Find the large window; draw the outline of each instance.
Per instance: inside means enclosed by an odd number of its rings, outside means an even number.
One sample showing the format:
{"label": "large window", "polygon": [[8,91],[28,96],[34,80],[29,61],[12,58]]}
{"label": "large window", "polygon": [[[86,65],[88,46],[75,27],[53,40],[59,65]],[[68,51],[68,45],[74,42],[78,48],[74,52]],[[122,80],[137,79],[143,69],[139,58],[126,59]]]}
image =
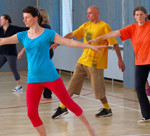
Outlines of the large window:
{"label": "large window", "polygon": [[62,36],[66,35],[67,33],[72,32],[72,0],[62,0]]}

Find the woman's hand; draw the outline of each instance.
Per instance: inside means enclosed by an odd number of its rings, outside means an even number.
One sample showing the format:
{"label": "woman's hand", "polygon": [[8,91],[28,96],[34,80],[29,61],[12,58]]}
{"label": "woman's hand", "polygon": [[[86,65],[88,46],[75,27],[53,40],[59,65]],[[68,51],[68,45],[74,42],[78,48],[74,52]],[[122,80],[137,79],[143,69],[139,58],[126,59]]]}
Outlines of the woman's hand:
{"label": "woman's hand", "polygon": [[19,52],[17,58],[20,59],[21,59],[21,58],[23,54],[22,52]]}
{"label": "woman's hand", "polygon": [[20,59],[21,59],[21,58],[25,51],[25,48],[23,48],[18,54],[17,58]]}
{"label": "woman's hand", "polygon": [[102,52],[98,49],[105,47],[105,48],[109,46],[105,45],[99,45],[95,46],[91,45],[91,48],[96,51],[100,53]]}
{"label": "woman's hand", "polygon": [[91,43],[99,41],[98,40],[96,37],[95,39],[89,40],[88,43]]}

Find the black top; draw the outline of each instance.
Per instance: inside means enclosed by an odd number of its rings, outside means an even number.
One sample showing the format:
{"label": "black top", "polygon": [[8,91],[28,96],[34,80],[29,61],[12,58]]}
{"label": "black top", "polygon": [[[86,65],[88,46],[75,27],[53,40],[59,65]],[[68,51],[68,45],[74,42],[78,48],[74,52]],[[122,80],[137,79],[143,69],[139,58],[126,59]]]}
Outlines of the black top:
{"label": "black top", "polygon": [[51,29],[50,25],[45,24],[41,24],[41,27]]}
{"label": "black top", "polygon": [[[1,28],[0,26],[0,36],[1,38],[6,37],[12,36],[13,35],[17,33],[18,32],[24,31],[28,29],[29,28],[23,27],[21,27],[10,25],[9,26],[6,31],[5,33],[2,26]],[[16,44],[7,44],[9,45],[1,46],[0,47],[0,55],[10,55],[17,56],[17,53]]]}

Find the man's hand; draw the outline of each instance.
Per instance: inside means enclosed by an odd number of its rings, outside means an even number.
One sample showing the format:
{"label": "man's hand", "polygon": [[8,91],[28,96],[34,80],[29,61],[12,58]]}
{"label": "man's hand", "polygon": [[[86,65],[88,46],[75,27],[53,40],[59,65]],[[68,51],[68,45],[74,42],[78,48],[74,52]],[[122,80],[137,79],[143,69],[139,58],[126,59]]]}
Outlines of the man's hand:
{"label": "man's hand", "polygon": [[122,60],[118,60],[118,65],[122,72],[126,71],[125,70],[125,65],[123,61]]}

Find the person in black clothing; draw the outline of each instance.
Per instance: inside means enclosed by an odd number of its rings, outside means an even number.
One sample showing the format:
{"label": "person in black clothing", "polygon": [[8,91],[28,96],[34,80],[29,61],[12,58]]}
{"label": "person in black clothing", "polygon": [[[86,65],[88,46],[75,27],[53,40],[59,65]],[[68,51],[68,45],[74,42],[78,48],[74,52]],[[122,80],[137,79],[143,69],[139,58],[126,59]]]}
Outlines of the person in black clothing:
{"label": "person in black clothing", "polygon": [[[41,27],[42,26],[44,28],[52,29],[51,28],[49,24],[49,17],[47,11],[44,9],[42,9],[38,8],[38,9],[40,13],[41,18],[39,23]],[[52,91],[45,87],[43,93],[43,98],[41,98],[42,101],[46,101],[51,100],[52,96]],[[18,55],[18,58],[19,60],[25,51],[25,49],[23,48]],[[51,60],[54,54],[53,48],[52,50],[51,48],[49,52],[50,58]]]}
{"label": "person in black clothing", "polygon": [[[40,14],[42,18],[41,19],[41,26],[45,28],[51,29],[50,25],[49,24],[49,17],[47,11],[44,9],[39,9]],[[45,101],[46,100],[50,100],[52,97],[52,93],[50,89],[49,91],[49,89],[45,87],[43,93],[43,98],[41,100]],[[51,48],[49,52],[50,56],[50,58],[51,60],[54,54],[53,48],[52,50]]]}
{"label": "person in black clothing", "polygon": [[[7,61],[15,78],[17,86],[11,91],[22,91],[23,89],[21,85],[20,76],[19,72],[18,74],[17,65],[17,52],[16,45],[9,44],[5,46],[1,46],[0,49],[0,69]],[[0,27],[0,35],[1,39],[3,37],[8,37],[13,35],[17,33],[18,32],[27,30],[29,28],[14,26],[15,25],[10,25],[12,21],[11,20],[10,16],[6,14],[2,14],[4,15],[1,15],[0,19],[0,23],[2,27]]]}

